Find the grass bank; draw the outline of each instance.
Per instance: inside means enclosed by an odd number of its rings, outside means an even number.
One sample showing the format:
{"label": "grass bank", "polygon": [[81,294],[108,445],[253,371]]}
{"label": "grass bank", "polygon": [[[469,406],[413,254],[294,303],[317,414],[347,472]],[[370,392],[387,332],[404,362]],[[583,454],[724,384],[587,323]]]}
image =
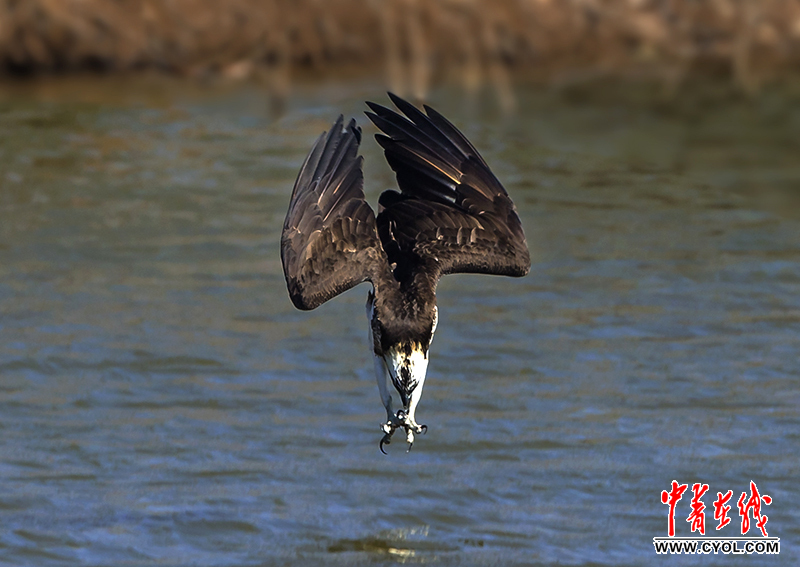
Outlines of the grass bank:
{"label": "grass bank", "polygon": [[722,76],[749,92],[789,71],[800,69],[800,0],[290,0],[0,0],[0,72],[10,76],[85,71],[115,72],[149,68],[187,76],[213,75],[239,79],[270,71],[275,82],[287,81],[292,69],[330,70],[351,65],[384,70],[391,87],[403,84],[420,95],[433,79],[451,75],[470,89],[487,81],[502,85],[508,74],[520,71],[560,85],[600,75],[650,77],[674,86],[694,74]]}

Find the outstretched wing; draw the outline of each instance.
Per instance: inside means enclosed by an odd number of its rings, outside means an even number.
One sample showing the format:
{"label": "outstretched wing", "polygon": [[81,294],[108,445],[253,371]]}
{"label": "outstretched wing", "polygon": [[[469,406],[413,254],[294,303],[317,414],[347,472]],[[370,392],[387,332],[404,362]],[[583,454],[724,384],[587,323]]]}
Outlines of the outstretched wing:
{"label": "outstretched wing", "polygon": [[436,276],[453,273],[482,273],[523,277],[530,270],[530,257],[522,227],[514,205],[507,193],[478,152],[460,131],[436,111],[425,105],[427,115],[409,103],[390,93],[390,98],[406,117],[377,104],[367,103],[374,113],[366,114],[384,134],[377,134],[376,139],[384,149],[387,161],[395,172],[402,193],[388,191],[381,194],[380,203],[383,209],[377,219],[379,233],[390,262],[397,264],[396,276],[419,264]]}
{"label": "outstretched wing", "polygon": [[362,157],[356,154],[361,140],[361,130],[352,119],[345,129],[341,115],[328,133],[323,133],[316,142],[301,169],[295,183],[281,238],[281,256],[288,289],[292,301],[298,309],[309,310],[315,308],[329,299],[366,280],[370,280],[382,270],[388,270],[386,257],[377,233],[374,212],[365,200],[363,190]]}

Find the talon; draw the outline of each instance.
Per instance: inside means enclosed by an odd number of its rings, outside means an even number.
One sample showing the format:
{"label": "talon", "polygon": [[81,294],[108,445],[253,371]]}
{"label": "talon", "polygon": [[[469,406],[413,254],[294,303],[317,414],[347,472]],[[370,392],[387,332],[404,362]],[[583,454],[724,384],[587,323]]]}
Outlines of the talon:
{"label": "talon", "polygon": [[379,446],[381,452],[385,455],[387,455],[387,454],[383,447],[385,443],[387,445],[391,443],[391,434],[386,434],[381,440]]}
{"label": "talon", "polygon": [[427,425],[424,425],[424,424],[420,426],[420,430],[422,434],[426,434],[427,432]]}

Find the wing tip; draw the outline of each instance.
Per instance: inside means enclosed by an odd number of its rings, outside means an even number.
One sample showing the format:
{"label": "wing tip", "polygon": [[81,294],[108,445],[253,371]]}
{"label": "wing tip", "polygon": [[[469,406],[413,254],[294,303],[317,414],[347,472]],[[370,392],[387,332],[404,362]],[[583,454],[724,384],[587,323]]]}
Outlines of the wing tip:
{"label": "wing tip", "polygon": [[300,294],[295,295],[290,293],[290,298],[293,304],[298,310],[305,311],[310,311],[316,308],[316,305],[311,305],[305,302],[304,298]]}
{"label": "wing tip", "polygon": [[353,134],[356,139],[358,145],[360,145],[362,138],[362,129],[357,123],[354,117],[351,117],[350,120],[344,130],[346,133],[349,132]]}
{"label": "wing tip", "polygon": [[373,112],[377,114],[381,114],[382,111],[386,111],[391,110],[386,107],[377,103],[370,101],[365,101],[365,103]]}
{"label": "wing tip", "polygon": [[527,243],[523,240],[521,253],[520,255],[519,262],[516,267],[518,268],[517,272],[512,277],[523,277],[529,274],[531,269],[531,265],[530,252],[527,246]]}
{"label": "wing tip", "polygon": [[406,101],[397,95],[391,92],[392,91],[387,91],[387,94],[389,98],[392,102],[394,104],[399,108],[403,105],[406,104],[411,104]]}

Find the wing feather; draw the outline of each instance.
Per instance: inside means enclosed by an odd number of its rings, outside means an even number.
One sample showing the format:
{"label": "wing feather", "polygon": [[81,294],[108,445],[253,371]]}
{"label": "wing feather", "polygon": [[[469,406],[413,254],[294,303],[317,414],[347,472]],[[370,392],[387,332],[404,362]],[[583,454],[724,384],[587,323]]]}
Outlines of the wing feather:
{"label": "wing feather", "polygon": [[383,208],[377,219],[378,231],[389,261],[399,266],[395,273],[413,275],[417,265],[435,277],[452,273],[483,273],[514,276],[523,276],[530,270],[530,257],[521,223],[513,203],[505,190],[474,147],[460,131],[439,113],[427,106],[424,113],[409,103],[390,93],[391,99],[404,116],[378,104],[368,103],[371,110],[367,115],[383,133],[375,135],[395,173],[401,192],[387,191],[381,196],[380,203]]}
{"label": "wing feather", "polygon": [[292,301],[297,308],[305,310],[313,309],[333,297],[362,282],[383,276],[388,269],[386,256],[378,236],[374,212],[365,200],[363,190],[362,157],[357,155],[362,132],[353,119],[344,129],[341,115],[329,132],[322,134],[313,146],[300,171],[294,187],[281,238],[281,257],[288,290]]}

